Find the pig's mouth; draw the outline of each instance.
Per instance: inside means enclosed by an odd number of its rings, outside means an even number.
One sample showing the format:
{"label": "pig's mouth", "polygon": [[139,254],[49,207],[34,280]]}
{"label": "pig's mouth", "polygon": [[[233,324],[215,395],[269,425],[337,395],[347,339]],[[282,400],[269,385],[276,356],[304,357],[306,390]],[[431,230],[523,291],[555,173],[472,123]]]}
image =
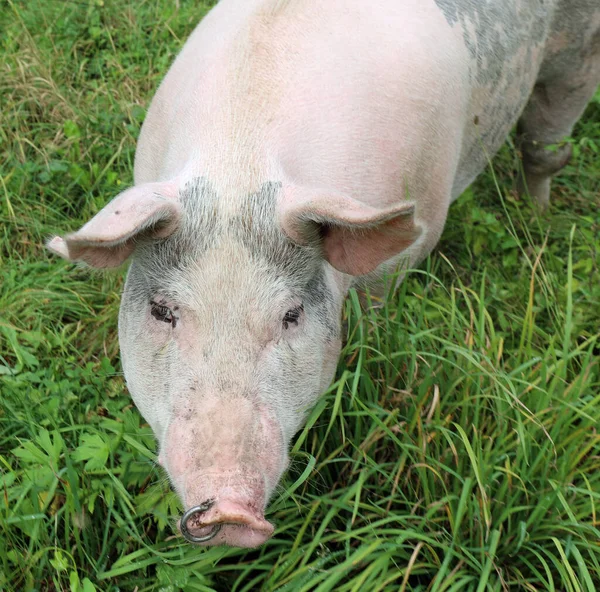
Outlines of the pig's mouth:
{"label": "pig's mouth", "polygon": [[180,521],[180,529],[182,534],[189,542],[207,545],[225,545],[250,548],[259,546],[267,541],[272,535],[274,527],[249,505],[228,500],[208,500],[203,503],[187,510]]}

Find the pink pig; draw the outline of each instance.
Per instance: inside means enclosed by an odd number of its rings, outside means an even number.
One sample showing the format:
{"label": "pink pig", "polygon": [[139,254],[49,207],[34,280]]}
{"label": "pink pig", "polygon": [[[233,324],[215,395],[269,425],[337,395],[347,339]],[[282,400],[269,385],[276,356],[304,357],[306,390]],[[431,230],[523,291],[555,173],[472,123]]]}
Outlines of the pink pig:
{"label": "pink pig", "polygon": [[450,204],[478,175],[518,120],[525,175],[522,182],[543,206],[549,199],[550,177],[568,161],[568,148],[545,150],[568,134],[600,82],[600,5],[597,0],[383,0],[375,4],[361,0],[222,0],[194,31],[155,95],[140,135],[135,164],[135,186],[118,196],[76,233],[51,240],[48,247],[63,257],[98,267],[115,267],[132,257],[119,318],[119,336],[127,387],[159,441],[160,459],[187,511],[180,527],[190,541],[252,547],[268,541],[274,528],[264,517],[265,507],[288,463],[289,443],[334,375],[340,348],[340,315],[349,286],[422,260],[438,243]]}

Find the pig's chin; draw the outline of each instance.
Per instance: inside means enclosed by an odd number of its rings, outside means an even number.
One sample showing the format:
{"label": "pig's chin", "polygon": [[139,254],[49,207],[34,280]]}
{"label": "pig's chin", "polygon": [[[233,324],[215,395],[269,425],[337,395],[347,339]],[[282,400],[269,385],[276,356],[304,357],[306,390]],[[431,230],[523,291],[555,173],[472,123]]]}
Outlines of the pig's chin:
{"label": "pig's chin", "polygon": [[260,546],[270,538],[274,529],[273,525],[266,521],[262,513],[256,511],[248,504],[226,500],[215,500],[209,510],[202,513],[188,521],[188,531],[193,537],[207,538],[216,531],[215,535],[208,540],[197,543],[205,546],[224,545],[236,547],[251,548]]}

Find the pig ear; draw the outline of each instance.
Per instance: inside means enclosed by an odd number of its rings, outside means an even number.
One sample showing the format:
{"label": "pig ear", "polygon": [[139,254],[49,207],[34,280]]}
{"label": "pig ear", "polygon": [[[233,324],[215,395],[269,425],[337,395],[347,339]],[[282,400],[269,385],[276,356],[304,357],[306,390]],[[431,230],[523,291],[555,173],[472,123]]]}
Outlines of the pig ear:
{"label": "pig ear", "polygon": [[415,242],[422,230],[414,223],[414,203],[402,202],[393,206],[380,209],[342,195],[308,192],[299,188],[285,188],[279,205],[279,220],[285,233],[295,242],[302,245],[320,243],[326,260],[335,268],[344,273],[356,276],[372,272],[382,263],[403,251]]}
{"label": "pig ear", "polygon": [[180,218],[180,204],[177,197],[178,192],[175,184],[167,183],[147,183],[127,190],[117,196],[77,232],[67,235],[63,238],[56,236],[47,243],[48,249],[66,259],[83,261],[92,267],[101,268],[117,267],[125,261],[134,250],[136,240],[142,237],[161,238],[171,235],[178,225]]}

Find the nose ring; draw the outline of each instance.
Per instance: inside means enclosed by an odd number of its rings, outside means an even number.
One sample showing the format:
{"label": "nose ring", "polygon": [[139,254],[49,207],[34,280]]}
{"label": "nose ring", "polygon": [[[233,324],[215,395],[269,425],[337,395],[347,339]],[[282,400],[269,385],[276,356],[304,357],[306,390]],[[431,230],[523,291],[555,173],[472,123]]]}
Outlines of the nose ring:
{"label": "nose ring", "polygon": [[187,510],[182,517],[180,523],[180,529],[183,536],[189,543],[201,543],[206,542],[214,538],[219,532],[222,526],[221,524],[214,524],[212,530],[207,534],[203,536],[198,536],[194,535],[189,531],[188,524],[190,520],[209,510],[214,505],[214,500],[210,500],[199,505],[193,507]]}

